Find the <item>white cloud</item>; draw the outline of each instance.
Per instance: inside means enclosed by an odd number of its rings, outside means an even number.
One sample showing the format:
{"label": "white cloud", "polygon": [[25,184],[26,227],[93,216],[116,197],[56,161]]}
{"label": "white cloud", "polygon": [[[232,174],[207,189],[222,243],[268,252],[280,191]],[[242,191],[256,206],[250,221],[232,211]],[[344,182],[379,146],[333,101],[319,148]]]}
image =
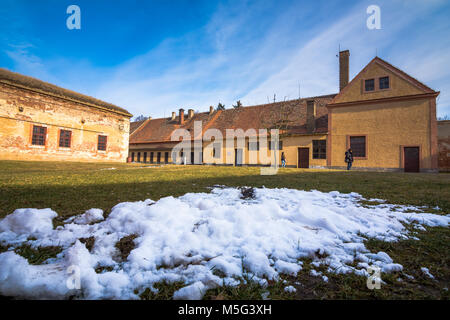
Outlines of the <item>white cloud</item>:
{"label": "white cloud", "polygon": [[[367,30],[366,25],[366,8],[370,1],[345,11],[331,5],[295,3],[284,7],[266,3],[249,4],[245,2],[228,6],[220,6],[206,25],[202,28],[178,38],[168,38],[146,53],[132,58],[118,66],[100,68],[87,61],[69,61],[64,58],[58,60],[44,61],[32,54],[33,48],[25,47],[11,48],[8,52],[9,57],[16,63],[17,71],[85,93],[126,108],[135,115],[167,116],[181,107],[204,110],[220,101],[230,107],[238,98],[246,105],[265,103],[276,94],[277,100],[297,98],[300,84],[302,97],[338,92],[338,47],[351,50],[350,65],[350,74],[352,78],[374,57],[377,50],[378,55],[437,90],[442,91],[438,102],[439,114],[450,113],[450,69],[445,67],[449,60],[450,40],[441,39],[449,23],[441,19],[434,23],[427,14],[435,12],[443,3],[439,1],[429,2],[379,1],[382,12],[382,30]],[[416,24],[428,18],[433,34]],[[417,32],[417,37],[409,37],[410,29]]]}

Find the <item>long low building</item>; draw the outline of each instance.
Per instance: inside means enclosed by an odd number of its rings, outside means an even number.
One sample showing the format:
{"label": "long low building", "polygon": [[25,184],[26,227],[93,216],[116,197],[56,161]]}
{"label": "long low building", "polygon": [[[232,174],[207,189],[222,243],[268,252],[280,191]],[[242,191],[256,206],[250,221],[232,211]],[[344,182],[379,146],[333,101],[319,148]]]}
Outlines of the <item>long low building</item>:
{"label": "long low building", "polygon": [[4,69],[0,69],[0,160],[46,160],[125,162],[128,155],[130,120],[131,115],[128,111],[112,104],[26,76]]}
{"label": "long low building", "polygon": [[[436,107],[437,92],[377,56],[349,83],[349,60],[350,52],[346,50],[339,53],[339,93],[254,106],[246,106],[223,110],[216,110],[210,106],[209,112],[195,113],[191,108],[187,113],[182,109],[168,118],[151,119],[131,124],[129,161],[151,163],[173,163],[179,156],[185,163],[199,163],[203,164],[220,163],[228,165],[262,165],[261,154],[277,147],[270,144],[266,146],[260,145],[247,136],[244,144],[222,145],[218,146],[201,136],[191,136],[192,141],[200,142],[200,147],[187,154],[172,151],[177,142],[170,139],[176,129],[184,129],[193,134],[195,123],[201,123],[202,133],[209,129],[217,129],[225,138],[227,129],[241,129],[245,131],[253,129],[280,129],[279,158],[283,152],[288,166],[302,168],[346,168],[344,153],[351,146],[354,158],[353,168],[363,170],[426,172],[438,172],[438,153]],[[252,156],[252,151],[257,151],[258,157]]]}

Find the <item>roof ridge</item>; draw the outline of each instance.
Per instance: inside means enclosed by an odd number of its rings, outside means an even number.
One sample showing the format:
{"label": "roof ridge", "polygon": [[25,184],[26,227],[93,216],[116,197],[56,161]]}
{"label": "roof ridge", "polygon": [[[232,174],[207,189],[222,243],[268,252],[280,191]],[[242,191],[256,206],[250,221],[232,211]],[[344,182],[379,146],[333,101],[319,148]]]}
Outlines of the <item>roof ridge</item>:
{"label": "roof ridge", "polygon": [[45,81],[29,76],[14,72],[4,68],[0,68],[0,83],[6,84],[53,96],[64,99],[71,100],[81,103],[104,108],[114,112],[124,113],[128,115],[132,116],[127,110],[110,103],[101,100],[94,97],[61,87]]}
{"label": "roof ridge", "polygon": [[404,71],[388,62],[383,59],[379,57],[375,57],[376,60],[381,62],[385,64],[392,69],[404,77],[411,79],[417,85],[421,87],[426,90],[433,92],[437,92],[435,90],[429,87],[414,77],[410,75]]}

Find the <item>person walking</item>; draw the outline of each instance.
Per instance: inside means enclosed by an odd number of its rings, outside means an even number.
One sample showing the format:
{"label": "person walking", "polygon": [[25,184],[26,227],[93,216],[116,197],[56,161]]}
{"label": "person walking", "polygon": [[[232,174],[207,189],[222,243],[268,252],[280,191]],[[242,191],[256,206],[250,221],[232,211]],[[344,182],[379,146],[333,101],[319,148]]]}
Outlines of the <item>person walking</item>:
{"label": "person walking", "polygon": [[285,157],[284,152],[282,152],[281,157],[282,167],[286,167],[286,161]]}
{"label": "person walking", "polygon": [[352,166],[353,160],[353,155],[352,150],[350,147],[345,153],[345,161],[347,164],[347,170],[350,170]]}

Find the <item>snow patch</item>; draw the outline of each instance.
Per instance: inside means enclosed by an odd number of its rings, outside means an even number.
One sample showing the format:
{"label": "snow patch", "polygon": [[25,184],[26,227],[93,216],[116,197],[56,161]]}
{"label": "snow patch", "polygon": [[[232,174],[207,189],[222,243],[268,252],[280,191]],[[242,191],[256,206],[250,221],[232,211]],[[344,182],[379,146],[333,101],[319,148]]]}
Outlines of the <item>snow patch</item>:
{"label": "snow patch", "polygon": [[[367,266],[376,265],[384,272],[401,271],[403,266],[395,263],[385,252],[371,253],[364,245],[365,236],[387,241],[394,241],[406,237],[407,231],[403,224],[414,223],[427,226],[448,226],[450,217],[426,213],[406,212],[412,207],[386,204],[363,206],[358,202],[364,197],[356,193],[344,194],[335,191],[328,193],[287,189],[254,188],[254,199],[241,200],[241,190],[237,188],[213,188],[210,193],[189,193],[179,198],[165,197],[156,202],[150,200],[119,203],[112,210],[107,219],[103,219],[103,212],[99,209],[92,209],[79,216],[66,220],[66,224],[53,230],[52,219],[58,215],[50,209],[18,209],[0,221],[0,243],[15,246],[27,243],[34,246],[62,246],[63,252],[43,265],[32,265],[12,251],[0,253],[0,295],[44,299],[65,299],[72,297],[79,299],[138,299],[141,292],[159,282],[182,282],[186,285],[174,293],[173,299],[201,299],[207,290],[223,285],[237,286],[248,275],[263,286],[267,286],[269,279],[278,280],[281,274],[296,275],[302,268],[301,259],[311,258],[314,267],[326,266],[329,273],[353,273],[367,277]],[[118,259],[119,253],[115,245],[120,239],[135,234],[134,245],[125,262]],[[72,265],[79,269],[81,290],[69,289],[66,284],[70,275],[67,271]],[[95,244],[90,252],[78,239],[95,237]],[[326,281],[327,277],[314,270],[310,272]],[[354,259],[359,262],[355,268]]]}

